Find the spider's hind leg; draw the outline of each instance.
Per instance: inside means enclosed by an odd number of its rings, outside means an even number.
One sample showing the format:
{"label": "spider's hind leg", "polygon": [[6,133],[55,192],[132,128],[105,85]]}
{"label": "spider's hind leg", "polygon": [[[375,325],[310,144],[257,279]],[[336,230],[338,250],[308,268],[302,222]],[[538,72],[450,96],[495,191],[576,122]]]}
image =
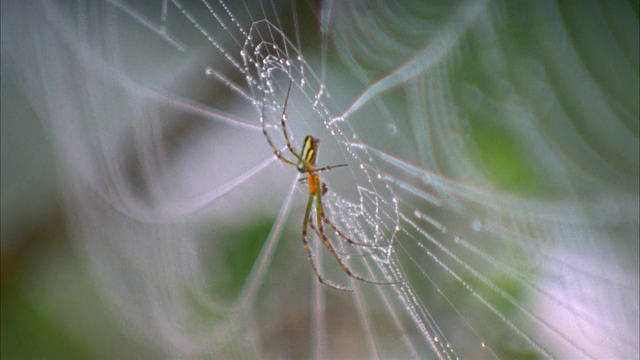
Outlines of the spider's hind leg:
{"label": "spider's hind leg", "polygon": [[347,242],[352,245],[357,246],[376,248],[386,248],[394,245],[394,243],[382,244],[372,244],[357,242],[351,239],[344,234],[339,230],[337,228],[326,216],[322,211],[321,217],[322,221],[329,226],[335,231],[338,236]]}
{"label": "spider's hind leg", "polygon": [[323,278],[318,269],[312,254],[307,238],[307,227],[309,224],[313,230],[316,231],[315,225],[314,227],[311,216],[311,209],[313,202],[314,195],[310,194],[307,206],[305,212],[304,222],[303,226],[302,235],[303,246],[307,252],[309,261],[318,280],[322,284],[331,287],[338,290],[349,292],[353,292],[353,289],[341,286]]}

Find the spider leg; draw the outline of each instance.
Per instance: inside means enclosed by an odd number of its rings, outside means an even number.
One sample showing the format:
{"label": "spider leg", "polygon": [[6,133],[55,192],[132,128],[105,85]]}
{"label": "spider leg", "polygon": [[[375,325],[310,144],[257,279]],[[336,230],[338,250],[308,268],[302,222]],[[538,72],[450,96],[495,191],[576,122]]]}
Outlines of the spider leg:
{"label": "spider leg", "polygon": [[341,167],[345,167],[349,165],[347,164],[338,164],[340,165],[336,165],[328,166],[316,169],[313,170],[313,173],[316,173],[330,170],[336,168]]}
{"label": "spider leg", "polygon": [[315,164],[311,164],[300,155],[302,154],[298,154],[291,143],[286,124],[286,112],[292,84],[292,79],[290,79],[281,117],[281,125],[287,148],[299,163],[296,163],[287,159],[282,156],[280,151],[276,148],[270,136],[266,130],[266,125],[264,117],[264,107],[265,102],[262,103],[261,121],[262,127],[262,131],[273,151],[278,158],[284,162],[299,169],[300,169],[299,164],[303,165],[307,171],[313,170],[313,173],[330,170],[334,168],[348,166],[347,164],[343,164],[331,166],[327,166],[319,169],[314,169]]}
{"label": "spider leg", "polygon": [[[352,278],[362,281],[366,283],[378,285],[389,285],[398,284],[402,282],[379,282],[366,279],[354,274],[346,265],[341,259],[336,252],[334,248],[327,237],[324,233],[322,218],[323,213],[324,213],[321,200],[321,192],[316,193],[316,223],[319,225],[317,230],[321,237],[325,246],[329,250],[343,270],[346,274]],[[314,225],[311,222],[310,225],[314,231],[316,230]],[[310,210],[310,205],[308,205],[308,210]],[[312,200],[310,197],[310,201]]]}
{"label": "spider leg", "polygon": [[311,264],[315,274],[320,283],[327,286],[340,290],[350,292],[354,289],[347,288],[333,283],[322,278],[321,274],[319,272],[315,262],[307,240],[307,226],[309,223],[314,230],[315,228],[310,217],[311,211],[311,207],[313,203],[313,199],[314,195],[310,194],[307,206],[305,212],[302,234],[302,239],[304,247],[307,252],[309,260]]}
{"label": "spider leg", "polygon": [[[285,139],[287,147],[292,154],[300,161],[304,162],[300,156],[297,153],[291,144],[286,126],[286,109],[288,102],[289,97],[292,83],[291,77],[290,80],[285,100],[281,117],[281,121],[282,129]],[[307,165],[309,164],[304,164]]]}
{"label": "spider leg", "polygon": [[[287,128],[286,123],[286,109],[288,102],[289,97],[292,83],[292,79],[291,78],[289,84],[285,100],[283,110],[281,117],[281,125],[284,136],[285,137],[286,145],[289,150],[298,161],[300,165],[301,163],[307,171],[314,168],[315,164],[311,164],[306,160],[302,156],[296,152],[292,145],[289,137]],[[287,161],[290,164],[294,165],[299,168],[298,164],[294,164],[293,162]]]}
{"label": "spider leg", "polygon": [[[297,167],[297,164],[289,160],[282,156],[281,152],[277,149],[272,140],[270,135],[268,133],[266,127],[266,123],[264,117],[264,105],[265,103],[263,99],[262,108],[261,115],[260,115],[262,130],[263,134],[267,140],[268,143],[272,149],[277,158],[285,163],[295,167]],[[289,141],[287,136],[287,144],[290,150],[295,154],[291,148]]]}
{"label": "spider leg", "polygon": [[352,240],[346,236],[340,231],[338,230],[334,224],[330,221],[329,220],[324,213],[323,211],[321,214],[322,221],[326,224],[330,226],[336,233],[336,234],[350,244],[355,246],[359,246],[377,248],[388,247],[393,245],[393,243],[387,244],[369,244],[357,242]]}
{"label": "spider leg", "polygon": [[[373,255],[373,251],[369,252],[363,250],[363,251],[360,252],[356,254],[357,253],[344,253],[337,251],[335,252],[342,256],[354,257],[357,256],[369,256]],[[314,224],[313,226],[311,219],[309,222],[312,226],[312,228],[318,237],[318,238],[322,238],[317,228]]]}

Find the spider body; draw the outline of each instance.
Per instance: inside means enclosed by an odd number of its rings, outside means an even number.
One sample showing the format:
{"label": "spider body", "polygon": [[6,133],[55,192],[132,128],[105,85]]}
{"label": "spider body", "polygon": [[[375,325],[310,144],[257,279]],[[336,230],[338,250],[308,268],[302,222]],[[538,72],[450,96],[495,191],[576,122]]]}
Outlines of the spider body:
{"label": "spider body", "polygon": [[[306,181],[308,182],[310,194],[316,195],[320,181],[319,175],[314,174],[316,163],[316,156],[320,140],[309,135],[307,135],[303,143],[303,148],[301,152],[301,157],[306,162],[298,161],[297,166],[297,170],[301,173],[307,173]],[[323,196],[326,191],[326,186],[323,186]],[[308,166],[304,164],[308,164]]]}
{"label": "spider body", "polygon": [[[266,129],[264,118],[261,119],[263,133],[273,152],[280,161],[295,168],[301,173],[307,176],[300,181],[306,181],[309,188],[309,196],[303,221],[302,236],[303,245],[308,254],[308,258],[320,283],[344,291],[353,291],[352,289],[340,286],[324,279],[319,272],[309,246],[307,232],[309,226],[322,239],[323,243],[347,275],[353,278],[367,283],[379,285],[390,284],[396,284],[400,282],[379,282],[366,279],[354,274],[339,257],[324,231],[324,223],[332,228],[337,235],[351,245],[369,247],[387,247],[387,244],[366,244],[353,241],[342,233],[325,215],[322,203],[322,196],[326,194],[328,190],[327,186],[321,181],[320,172],[347,166],[347,164],[328,166],[317,168],[316,161],[320,140],[310,135],[305,136],[301,152],[297,153],[291,144],[286,126],[286,109],[291,89],[291,80],[290,80],[281,118],[281,125],[287,148],[295,159],[293,161],[285,158],[273,143]],[[315,226],[311,213],[315,202]]]}

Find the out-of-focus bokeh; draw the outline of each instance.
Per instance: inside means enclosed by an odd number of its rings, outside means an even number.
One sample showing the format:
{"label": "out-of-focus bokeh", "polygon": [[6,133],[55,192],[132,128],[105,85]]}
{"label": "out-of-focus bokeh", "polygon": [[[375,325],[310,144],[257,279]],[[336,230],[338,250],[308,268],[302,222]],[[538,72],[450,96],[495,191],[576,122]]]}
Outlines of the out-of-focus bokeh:
{"label": "out-of-focus bokeh", "polygon": [[[532,358],[554,357],[633,358],[638,356],[639,111],[639,11],[637,2],[485,2],[442,4],[420,1],[339,2],[269,1],[167,1],[154,4],[110,0],[102,1],[2,1],[1,116],[1,358],[8,359],[247,357],[300,358],[305,357]],[[309,190],[293,168],[278,162],[262,133],[263,124],[287,157],[280,121],[288,88],[287,124],[296,149],[306,133],[322,138],[319,165],[349,164],[322,174],[330,190],[323,199],[327,214],[343,232],[363,243],[394,244],[391,251],[341,245],[334,231],[327,229],[340,257],[366,278],[402,281],[396,286],[376,286],[350,280],[313,234],[312,249],[326,277],[357,290],[352,294],[322,287],[315,278],[301,243],[301,223]]]}

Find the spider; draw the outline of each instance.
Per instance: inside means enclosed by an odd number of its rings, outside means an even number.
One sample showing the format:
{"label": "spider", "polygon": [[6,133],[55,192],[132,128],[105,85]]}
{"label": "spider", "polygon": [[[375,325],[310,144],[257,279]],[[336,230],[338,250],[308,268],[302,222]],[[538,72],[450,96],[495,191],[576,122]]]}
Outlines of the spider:
{"label": "spider", "polygon": [[[302,241],[315,275],[321,284],[343,291],[353,291],[353,289],[343,287],[324,279],[318,270],[307,240],[307,233],[308,225],[322,239],[325,246],[334,257],[345,273],[350,277],[366,283],[378,285],[389,285],[396,284],[400,282],[379,282],[366,279],[354,274],[338,255],[325,233],[323,224],[327,225],[333,229],[337,235],[351,245],[367,247],[386,247],[391,245],[383,244],[366,244],[353,241],[342,233],[337,228],[326,216],[323,208],[322,197],[329,189],[320,179],[321,172],[349,165],[345,164],[321,167],[317,167],[316,160],[320,140],[310,135],[305,136],[301,152],[297,153],[291,144],[286,126],[286,110],[291,88],[292,80],[290,80],[281,117],[281,125],[288,150],[296,159],[292,161],[283,156],[273,143],[271,138],[266,129],[264,118],[261,119],[262,125],[262,131],[277,158],[284,163],[294,167],[302,174],[306,174],[306,178],[299,180],[307,183],[309,188],[309,196],[304,216],[302,231]],[[316,227],[310,214],[315,199]]]}

